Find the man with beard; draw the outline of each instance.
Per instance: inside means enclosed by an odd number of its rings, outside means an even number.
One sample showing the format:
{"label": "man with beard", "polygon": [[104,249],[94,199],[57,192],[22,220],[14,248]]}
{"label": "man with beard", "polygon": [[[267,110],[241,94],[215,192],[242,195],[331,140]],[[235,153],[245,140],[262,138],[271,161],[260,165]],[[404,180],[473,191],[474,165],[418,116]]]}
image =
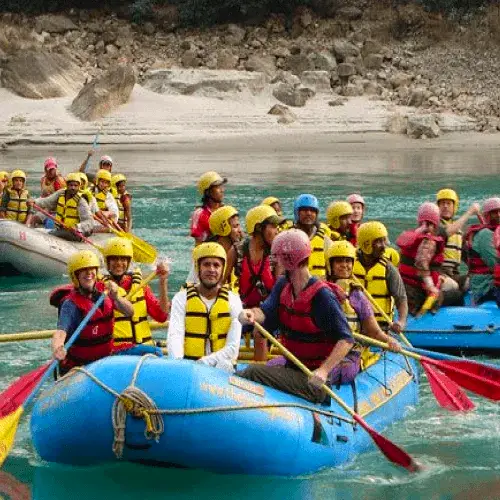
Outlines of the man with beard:
{"label": "man with beard", "polygon": [[328,235],[329,231],[326,225],[318,222],[319,204],[317,199],[314,195],[308,194],[302,194],[294,201],[294,210],[295,228],[299,229],[305,232],[309,239],[311,244],[312,252],[308,261],[310,274],[322,279],[326,279],[326,266],[325,251],[331,246],[332,242]]}
{"label": "man with beard", "polygon": [[497,250],[494,243],[494,234],[500,224],[500,197],[494,197],[486,200],[483,205],[483,211],[484,223],[472,226],[469,229],[466,236],[466,247],[467,251],[470,280],[470,288],[472,295],[473,303],[478,304],[495,299],[500,305],[498,286],[495,286],[494,277],[494,270],[497,263]]}
{"label": "man with beard", "polygon": [[[90,208],[88,203],[79,190],[81,181],[79,173],[69,173],[66,178],[66,189],[60,190],[53,194],[47,197],[34,200],[35,204],[48,211],[56,213],[56,221],[68,227],[76,229],[79,232],[87,236],[92,233],[93,224],[93,220]],[[50,232],[50,234],[70,241],[80,241],[79,237],[69,230],[60,227]],[[32,206],[32,201],[27,203]]]}
{"label": "man with beard", "polygon": [[210,366],[232,372],[238,355],[241,336],[241,325],[238,320],[238,316],[242,309],[240,298],[229,290],[229,285],[223,285],[223,279],[227,258],[225,250],[219,243],[207,242],[199,245],[193,250],[193,259],[199,283],[189,284],[175,295],[172,302],[167,341],[169,357],[175,359],[191,359]]}

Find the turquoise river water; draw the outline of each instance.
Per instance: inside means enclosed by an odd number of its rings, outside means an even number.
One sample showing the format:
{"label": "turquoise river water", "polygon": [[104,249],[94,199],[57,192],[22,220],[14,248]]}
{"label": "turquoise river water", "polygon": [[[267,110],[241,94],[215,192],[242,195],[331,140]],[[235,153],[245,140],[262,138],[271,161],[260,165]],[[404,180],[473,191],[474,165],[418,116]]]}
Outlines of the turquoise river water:
{"label": "turquoise river water", "polygon": [[[432,199],[438,188],[451,186],[460,193],[462,209],[474,201],[500,194],[498,148],[467,148],[420,150],[415,147],[371,147],[361,144],[333,144],[317,148],[297,144],[285,150],[269,145],[260,149],[236,148],[230,151],[198,148],[106,150],[116,161],[116,170],[126,173],[134,199],[134,226],[136,234],[148,240],[173,261],[170,282],[170,295],[187,276],[191,243],[188,233],[189,216],[198,199],[194,182],[203,171],[214,169],[229,177],[225,201],[238,207],[242,213],[270,194],[281,197],[286,215],[291,216],[294,197],[303,192],[316,193],[323,209],[334,199],[341,198],[354,191],[361,191],[368,203],[368,218],[380,219],[388,225],[392,238],[413,224],[417,208],[421,202]],[[411,475],[390,465],[380,453],[374,450],[357,458],[354,462],[339,470],[326,470],[309,477],[279,478],[214,475],[206,472],[148,467],[124,463],[88,468],[61,467],[42,463],[32,448],[29,432],[29,411],[23,416],[13,448],[0,473],[0,498],[66,500],[191,498],[224,499],[373,499],[377,498],[418,499],[487,499],[500,498],[500,414],[499,405],[476,397],[477,411],[466,415],[452,414],[438,408],[424,380],[419,407],[412,410],[407,418],[384,433],[418,459],[426,467],[422,473]],[[0,278],[0,333],[55,328],[57,311],[48,304],[48,292],[66,279],[36,280],[25,277]],[[0,391],[22,374],[45,362],[50,356],[49,340],[0,344]],[[48,153],[56,155],[65,174],[81,161],[82,150],[61,148],[50,151],[29,147],[0,154],[0,170],[22,168],[30,175],[29,186],[36,194],[43,159]]]}

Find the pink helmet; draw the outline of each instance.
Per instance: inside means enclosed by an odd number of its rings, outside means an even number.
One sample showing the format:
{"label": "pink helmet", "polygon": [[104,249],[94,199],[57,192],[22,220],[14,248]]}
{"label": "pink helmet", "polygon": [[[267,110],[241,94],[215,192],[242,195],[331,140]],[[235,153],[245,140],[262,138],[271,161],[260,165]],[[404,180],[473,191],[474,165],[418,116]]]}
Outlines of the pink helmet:
{"label": "pink helmet", "polygon": [[438,227],[440,223],[440,214],[438,206],[434,203],[430,202],[425,202],[420,206],[418,210],[417,221],[420,226],[424,220],[433,224]]}
{"label": "pink helmet", "polygon": [[107,155],[103,155],[105,156],[101,156],[99,164],[101,165],[103,163],[110,163],[112,166],[113,162],[113,161],[111,157]]}
{"label": "pink helmet", "polygon": [[297,268],[299,263],[310,256],[311,252],[311,245],[308,237],[304,231],[297,229],[291,229],[282,232],[277,235],[273,241],[271,252],[273,257],[281,262],[284,267],[287,271],[291,271]]}
{"label": "pink helmet", "polygon": [[52,157],[49,157],[45,160],[44,165],[44,170],[47,171],[52,168],[57,168],[58,166],[56,159]]}
{"label": "pink helmet", "polygon": [[354,203],[359,203],[363,205],[364,207],[366,204],[364,198],[359,194],[352,194],[347,197],[347,201],[352,205]]}
{"label": "pink helmet", "polygon": [[484,217],[488,219],[488,216],[489,212],[500,209],[500,198],[498,197],[493,197],[486,200],[483,205],[482,212]]}

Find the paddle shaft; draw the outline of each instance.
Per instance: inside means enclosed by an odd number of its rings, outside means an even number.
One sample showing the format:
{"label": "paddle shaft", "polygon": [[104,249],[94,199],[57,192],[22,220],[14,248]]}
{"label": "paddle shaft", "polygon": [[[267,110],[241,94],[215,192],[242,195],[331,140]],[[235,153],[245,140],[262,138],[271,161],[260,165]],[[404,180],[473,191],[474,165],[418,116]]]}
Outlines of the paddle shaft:
{"label": "paddle shaft", "polygon": [[74,228],[70,227],[59,221],[49,212],[45,210],[37,205],[33,203],[33,206],[35,209],[51,219],[63,228],[73,233],[80,238],[85,242],[93,246],[99,250],[101,250],[101,247],[97,245],[89,239],[87,238],[80,232]]}
{"label": "paddle shaft", "polygon": [[[102,126],[102,124],[101,124],[96,134],[95,134],[92,146],[93,151],[97,147],[99,136]],[[89,166],[90,156],[88,156],[86,162],[84,169],[84,173],[86,173],[88,169]]]}
{"label": "paddle shaft", "polygon": [[[75,343],[78,338],[80,334],[107,296],[107,292],[102,293],[91,309],[83,319],[80,324],[70,338],[65,344],[65,349],[67,350]],[[23,405],[25,408],[32,401],[44,383],[52,374],[53,371],[57,366],[60,360],[54,359],[49,366],[47,370],[41,379],[32,392],[25,401]]]}

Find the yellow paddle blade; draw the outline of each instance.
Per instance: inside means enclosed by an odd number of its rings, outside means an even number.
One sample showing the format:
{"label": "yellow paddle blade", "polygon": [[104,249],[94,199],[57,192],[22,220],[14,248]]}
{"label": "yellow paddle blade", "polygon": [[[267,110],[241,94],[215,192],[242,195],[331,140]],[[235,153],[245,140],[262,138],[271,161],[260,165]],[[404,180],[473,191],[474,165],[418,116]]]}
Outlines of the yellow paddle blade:
{"label": "yellow paddle blade", "polygon": [[12,447],[15,437],[19,421],[23,412],[23,408],[21,405],[13,412],[4,417],[0,421],[0,467],[7,457]]}
{"label": "yellow paddle blade", "polygon": [[133,246],[134,254],[134,261],[140,263],[153,264],[157,258],[157,252],[156,248],[144,240],[133,234],[124,231],[120,231],[111,227],[108,228],[115,234],[120,237],[126,238],[130,240]]}

